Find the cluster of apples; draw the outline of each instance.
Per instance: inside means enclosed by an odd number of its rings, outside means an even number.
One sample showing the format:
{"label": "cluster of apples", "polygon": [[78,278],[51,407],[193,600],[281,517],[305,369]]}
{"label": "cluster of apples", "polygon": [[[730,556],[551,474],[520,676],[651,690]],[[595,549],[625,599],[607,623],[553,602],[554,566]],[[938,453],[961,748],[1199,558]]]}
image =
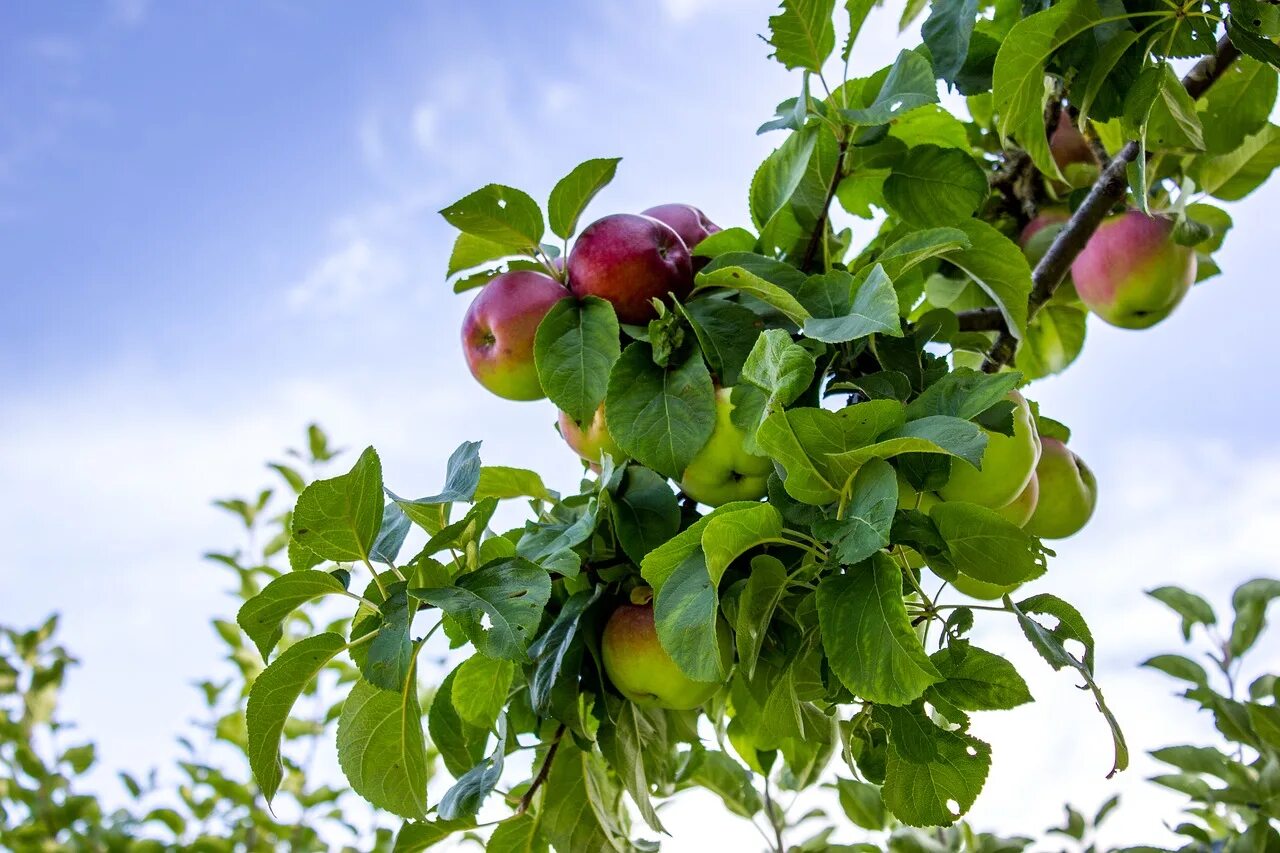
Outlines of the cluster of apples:
{"label": "cluster of apples", "polygon": [[[492,278],[473,301],[463,321],[462,338],[466,359],[473,376],[491,392],[511,400],[535,400],[545,397],[535,366],[534,341],[538,325],[556,302],[569,296],[602,298],[611,304],[621,324],[642,325],[657,316],[656,300],[687,297],[694,285],[694,274],[706,261],[692,257],[692,248],[719,229],[699,208],[686,204],[663,204],[636,214],[610,214],[588,225],[576,239],[566,261],[544,271],[523,269],[509,271]],[[744,451],[745,438],[730,419],[732,389],[721,387],[716,396],[717,417],[711,437],[684,471],[679,484],[685,493],[702,503],[714,507],[733,500],[754,500],[765,495],[771,460]],[[558,429],[568,445],[589,464],[597,465],[605,452],[617,460],[625,456],[608,431],[603,403],[588,423],[578,423],[566,413],[559,412]]]}
{"label": "cluster of apples", "polygon": [[[941,501],[963,501],[987,507],[1036,536],[1046,539],[1065,539],[1081,530],[1093,514],[1097,497],[1096,479],[1085,463],[1059,439],[1039,434],[1028,401],[1016,390],[1007,398],[1014,403],[1012,436],[985,429],[988,441],[980,470],[963,461],[957,461],[946,484],[935,493],[917,492],[899,476],[899,507],[928,512]],[[958,575],[952,583],[963,594],[986,600],[998,598],[1015,589]]]}
{"label": "cluster of apples", "polygon": [[[1129,329],[1145,329],[1167,318],[1187,294],[1197,278],[1197,257],[1193,248],[1178,243],[1173,237],[1176,223],[1173,217],[1130,209],[1106,218],[1071,265],[1070,277],[1079,298],[1088,309],[1112,326]],[[1092,183],[1100,166],[1096,153],[1065,113],[1050,138],[1052,156],[1070,184]],[[1050,208],[1041,212],[1024,228],[1020,239],[1032,263],[1038,262],[1070,216],[1066,208]]]}

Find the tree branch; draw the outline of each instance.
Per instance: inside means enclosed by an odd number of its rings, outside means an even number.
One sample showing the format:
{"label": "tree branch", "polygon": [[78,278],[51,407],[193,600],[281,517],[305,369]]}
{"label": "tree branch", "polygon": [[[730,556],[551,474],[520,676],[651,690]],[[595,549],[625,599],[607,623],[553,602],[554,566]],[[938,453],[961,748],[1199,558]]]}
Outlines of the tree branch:
{"label": "tree branch", "polygon": [[1005,327],[1003,315],[1000,309],[994,306],[989,306],[964,311],[957,313],[960,331],[1002,331]]}
{"label": "tree branch", "polygon": [[[1124,199],[1128,188],[1127,167],[1139,157],[1140,147],[1137,141],[1129,141],[1107,164],[1082,203],[1056,237],[1032,273],[1033,288],[1028,301],[1028,321],[1049,300],[1090,238],[1113,207]],[[1184,87],[1193,100],[1202,96],[1241,54],[1224,34],[1219,41],[1214,55],[1201,59],[1182,80]],[[983,370],[992,374],[1011,361],[1016,351],[1017,340],[1008,328],[1001,322],[1000,333],[984,360]],[[965,317],[963,312],[961,320],[962,327],[978,319]]]}
{"label": "tree branch", "polygon": [[561,722],[556,732],[553,740],[529,788],[521,798],[515,812],[518,815],[525,813],[529,808],[536,793],[546,780],[567,726]]}
{"label": "tree branch", "polygon": [[800,264],[800,269],[807,272],[825,236],[829,213],[829,209],[833,201],[839,184],[844,176],[843,171],[844,160],[849,144],[848,138],[840,140],[837,159],[831,182],[828,188],[820,214]]}

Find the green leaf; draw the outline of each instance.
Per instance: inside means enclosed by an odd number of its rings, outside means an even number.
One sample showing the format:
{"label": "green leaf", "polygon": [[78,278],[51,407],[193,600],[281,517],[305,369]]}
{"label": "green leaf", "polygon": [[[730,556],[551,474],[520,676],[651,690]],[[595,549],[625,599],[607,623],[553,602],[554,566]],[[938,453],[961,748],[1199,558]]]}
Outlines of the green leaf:
{"label": "green leaf", "polygon": [[1171,654],[1153,656],[1144,662],[1142,666],[1158,670],[1174,678],[1190,682],[1202,686],[1208,686],[1208,677],[1203,667],[1198,663],[1183,656]]}
{"label": "green leaf", "polygon": [[751,773],[728,754],[718,750],[695,749],[689,756],[687,763],[682,772],[684,786],[696,785],[719,796],[729,811],[742,817],[750,818],[761,811],[763,806],[760,796],[754,787]]}
{"label": "green leaf", "polygon": [[806,173],[818,139],[819,128],[815,125],[796,132],[787,137],[783,144],[769,155],[754,174],[751,184],[749,201],[752,220],[757,228],[763,229],[788,202],[795,193]]}
{"label": "green leaf", "polygon": [[1176,149],[1198,151],[1204,149],[1203,131],[1193,102],[1170,65],[1164,64],[1146,68],[1126,97],[1124,118],[1128,133],[1143,140],[1148,148],[1158,150]]}
{"label": "green leaf", "polygon": [[527,812],[503,820],[495,829],[485,846],[486,853],[547,853],[547,841],[543,837],[539,820]]}
{"label": "green leaf", "polygon": [[1026,257],[1016,244],[989,224],[978,220],[968,220],[955,226],[965,232],[971,243],[970,248],[948,253],[946,259],[969,275],[987,295],[995,301],[1012,333],[1019,338],[1024,334],[1027,322],[1027,303],[1032,289],[1031,272]]}
{"label": "green leaf", "polygon": [[337,746],[339,763],[353,790],[376,807],[402,817],[422,819],[425,815],[427,788],[430,766],[426,752],[415,678],[411,676],[401,692],[382,690],[362,680],[356,682],[342,707],[337,733]]}
{"label": "green leaf", "polygon": [[715,583],[708,570],[706,557],[699,551],[693,551],[669,576],[657,592],[654,603],[654,614],[657,634],[662,647],[687,677],[696,681],[713,682],[725,678],[725,663],[721,658],[717,635],[718,596]]}
{"label": "green leaf", "polygon": [[743,365],[758,338],[764,322],[753,311],[735,302],[717,298],[700,298],[681,306],[681,310],[691,326],[711,370],[719,379],[720,385],[732,387],[738,383]]}
{"label": "green leaf", "polygon": [[886,827],[888,816],[879,787],[865,782],[846,779],[837,779],[835,783],[840,804],[846,815],[856,826],[871,830],[881,830]]}
{"label": "green leaf", "polygon": [[853,47],[867,16],[875,5],[873,0],[845,0],[844,6],[847,13],[849,22],[848,34],[841,53],[841,58],[845,60],[850,59]]}
{"label": "green leaf", "polygon": [[507,499],[519,497],[527,497],[546,501],[553,500],[555,496],[548,490],[539,474],[532,470],[502,466],[485,466],[481,468],[479,480],[475,490],[474,499],[481,500],[488,498]]}
{"label": "green leaf", "polygon": [[662,474],[677,479],[711,436],[715,420],[715,392],[710,376],[700,354],[692,352],[679,364],[665,370],[654,364],[650,344],[636,341],[628,346],[616,363],[610,375],[605,416],[609,430],[620,447],[636,460]]}
{"label": "green leaf", "polygon": [[733,265],[733,260],[755,257],[731,253],[721,256],[696,276],[695,292],[709,288],[725,288],[742,292],[754,297],[776,309],[798,325],[803,323],[809,316],[808,312],[792,293],[782,286],[763,277],[745,266]]}
{"label": "green leaf", "polygon": [[965,232],[951,226],[913,231],[888,246],[876,259],[891,280],[896,279],[913,267],[930,259],[944,255],[949,252],[970,248],[970,240]]}
{"label": "green leaf", "polygon": [[555,849],[562,851],[613,851],[629,853],[626,829],[620,824],[614,808],[617,797],[617,787],[609,777],[600,757],[595,752],[583,752],[570,741],[562,739],[548,775],[543,794],[542,823],[544,833]]}
{"label": "green leaf", "polygon": [[1280,166],[1280,126],[1268,124],[1261,132],[1247,138],[1234,152],[1211,157],[1204,155],[1194,158],[1189,170],[1202,189],[1217,198],[1227,201],[1237,201],[1252,193]]}
{"label": "green leaf", "polygon": [[898,501],[898,489],[897,478],[893,467],[883,460],[873,459],[859,469],[851,481],[850,493],[851,497],[841,518],[821,521],[814,525],[814,534],[819,538],[832,543],[831,556],[842,565],[852,565],[865,560],[889,544],[891,528]]}
{"label": "green leaf", "polygon": [[580,424],[589,423],[605,397],[610,371],[620,354],[619,327],[612,305],[605,300],[589,296],[582,300],[564,299],[554,305],[540,323],[535,337],[534,354],[540,382],[544,391],[553,403]]}
{"label": "green leaf", "polygon": [[956,642],[932,655],[931,660],[945,679],[929,688],[955,707],[967,711],[1010,709],[1033,700],[1025,682],[1011,663],[1002,657],[964,642]]}
{"label": "green leaf", "polygon": [[301,546],[322,558],[342,562],[367,561],[370,557],[372,547],[381,526],[383,515],[382,477],[380,460],[371,446],[365,450],[351,470],[346,474],[331,479],[314,481],[300,494],[292,519],[292,534]]}
{"label": "green leaf", "polygon": [[769,329],[758,336],[742,367],[741,379],[763,390],[768,396],[767,408],[784,407],[795,401],[812,382],[817,363],[811,352],[793,341],[790,334],[781,329]]}
{"label": "green leaf", "polygon": [[580,215],[597,193],[613,180],[620,158],[590,159],[578,165],[555,185],[551,192],[548,204],[548,215],[552,232],[561,238],[568,239],[576,230]]}
{"label": "green leaf", "polygon": [[912,147],[903,159],[897,163],[883,185],[884,198],[892,212],[909,224],[920,227],[959,225],[976,212],[988,195],[988,182],[983,169],[966,151],[929,144]]}
{"label": "green leaf", "polygon": [[755,250],[758,238],[744,227],[732,227],[709,235],[693,247],[689,247],[692,254],[698,257],[714,258],[720,255],[732,252],[750,253]]}
{"label": "green leaf", "polygon": [[932,57],[934,73],[949,84],[953,83],[964,65],[975,24],[978,6],[977,0],[933,0],[930,15],[921,28],[921,36]]}
{"label": "green leaf", "polygon": [[545,229],[542,214],[537,204],[528,194],[513,188],[496,184],[489,184],[440,211],[441,215],[458,230],[511,248],[530,252],[540,245]]}
{"label": "green leaf", "polygon": [[[991,764],[991,749],[986,743],[965,734],[941,730],[926,718],[905,709],[888,709],[892,722],[884,785],[881,792],[889,809],[900,821],[911,826],[949,826],[972,806],[985,782]],[[911,740],[918,740],[917,744],[908,746]]]}
{"label": "green leaf", "polygon": [[681,514],[677,499],[666,479],[644,466],[631,465],[626,468],[619,488],[611,505],[615,531],[624,552],[637,565],[652,551],[679,533]]}
{"label": "green leaf", "polygon": [[417,853],[447,839],[456,833],[464,831],[474,826],[474,821],[463,820],[459,821],[438,821],[410,822],[404,823],[396,836],[392,853]]}
{"label": "green leaf", "polygon": [[929,416],[886,431],[873,443],[853,450],[830,453],[827,460],[832,476],[840,479],[842,492],[848,487],[844,484],[870,459],[886,459],[908,453],[946,454],[968,461],[977,467],[985,450],[987,439],[981,428],[971,422],[950,416]]}
{"label": "green leaf", "polygon": [[707,571],[714,585],[718,585],[720,579],[733,561],[751,548],[769,540],[782,537],[783,519],[777,508],[767,503],[759,503],[735,511],[719,513],[708,518],[701,536],[701,544],[706,557]]}
{"label": "green leaf", "polygon": [[1200,596],[1181,588],[1172,586],[1164,586],[1147,591],[1147,595],[1166,605],[1182,618],[1182,630],[1184,638],[1189,640],[1192,628],[1197,624],[1211,625],[1216,624],[1216,617],[1210,603]]}
{"label": "green leaf", "polygon": [[488,729],[471,725],[462,720],[453,702],[453,685],[458,672],[456,668],[446,676],[437,689],[429,710],[428,727],[433,745],[438,749],[446,768],[455,778],[461,776],[481,760],[487,743]]}
{"label": "green leaf", "polygon": [[439,607],[455,619],[479,652],[491,657],[523,662],[527,659],[526,651],[537,627],[551,591],[551,580],[545,571],[527,560],[515,557],[497,560],[472,573],[461,576],[453,587],[409,590],[411,597]]}
{"label": "green leaf", "polygon": [[515,674],[515,666],[511,661],[494,659],[477,653],[465,661],[455,670],[452,694],[452,702],[462,722],[479,729],[492,729],[507,701],[508,694]]}
{"label": "green leaf", "polygon": [[1280,580],[1261,578],[1247,582],[1236,589],[1233,595],[1233,607],[1235,611],[1229,646],[1231,654],[1236,657],[1241,656],[1253,646],[1265,626],[1266,609],[1273,600],[1280,597]]}
{"label": "green leaf", "polygon": [[645,711],[632,702],[624,701],[617,704],[615,713],[601,722],[597,738],[602,754],[630,795],[645,823],[656,832],[666,832],[653,805],[644,760],[644,752],[648,743],[655,740],[656,734],[653,724],[645,715]]}
{"label": "green leaf", "polygon": [[757,506],[756,502],[741,501],[725,504],[696,520],[691,525],[645,555],[641,564],[641,575],[655,591],[659,591],[671,575],[687,558],[701,547],[702,534],[711,519],[719,515]]}
{"label": "green leaf", "polygon": [[275,796],[283,777],[283,768],[280,758],[280,737],[294,704],[305,688],[347,643],[342,636],[332,633],[321,633],[304,639],[292,645],[256,677],[250,690],[246,711],[248,738],[247,754],[254,777],[268,803]]}
{"label": "green leaf", "polygon": [[389,492],[388,494],[414,522],[433,535],[439,531],[443,523],[443,517],[440,512],[440,505],[453,502],[469,502],[474,499],[481,475],[481,465],[479,454],[481,442],[467,442],[460,444],[451,454],[447,464],[445,485],[441,492],[435,495],[414,500],[405,500]]}
{"label": "green leaf", "polygon": [[468,545],[477,545],[497,507],[498,502],[496,498],[483,498],[471,507],[462,518],[443,527],[430,538],[420,553],[420,556],[428,556],[449,549],[464,551]]}
{"label": "green leaf", "polygon": [[513,255],[511,246],[466,233],[460,233],[455,241],[448,264],[446,277],[451,277],[460,272],[493,262]]}
{"label": "green leaf", "polygon": [[517,553],[525,559],[540,565],[546,570],[569,576],[577,575],[581,558],[571,550],[589,539],[596,528],[599,518],[599,502],[592,497],[581,513],[571,520],[560,523],[529,522],[525,533],[517,544]]}
{"label": "green leaf", "polygon": [[864,109],[840,109],[840,115],[853,124],[865,126],[886,124],[921,106],[938,102],[937,86],[933,69],[928,59],[913,51],[903,50],[897,56],[872,104]]}
{"label": "green leaf", "polygon": [[370,556],[372,560],[390,566],[394,565],[404,541],[412,525],[411,521],[397,503],[391,502],[384,506],[379,532],[371,550]]}
{"label": "green leaf", "polygon": [[329,573],[315,570],[301,570],[287,573],[273,580],[257,594],[244,603],[238,612],[236,621],[254,643],[265,662],[283,635],[283,623],[295,609],[305,603],[326,595],[345,594],[346,590],[340,581]]}
{"label": "green leaf", "polygon": [[1049,304],[1041,308],[1030,321],[1025,336],[1018,344],[1014,364],[1027,380],[1033,380],[1059,373],[1075,361],[1082,350],[1085,341],[1087,312],[1073,306]]}
{"label": "green leaf", "polygon": [[780,13],[769,18],[770,37],[769,42],[775,49],[774,57],[788,69],[804,69],[818,73],[835,47],[835,33],[833,21],[834,0],[783,0]]}
{"label": "green leaf", "polygon": [[505,716],[500,716],[497,725],[497,742],[493,753],[462,775],[444,795],[438,807],[439,816],[446,820],[474,818],[479,811],[485,799],[493,792],[499,781],[504,767],[508,729]]}
{"label": "green leaf", "polygon": [[739,665],[749,678],[753,675],[758,657],[775,611],[787,589],[788,576],[785,566],[776,557],[760,555],[752,559],[750,572],[738,602],[735,634]]}
{"label": "green leaf", "polygon": [[530,702],[535,712],[544,716],[550,713],[553,690],[563,674],[576,676],[576,672],[567,673],[567,664],[578,640],[578,632],[583,614],[599,597],[604,585],[597,584],[589,591],[583,590],[573,594],[565,603],[553,622],[530,647],[529,653],[535,664],[533,672],[529,679],[529,690]]}
{"label": "green leaf", "polygon": [[936,415],[945,415],[970,421],[1007,397],[1009,393],[1018,387],[1021,377],[1016,373],[987,374],[967,368],[960,367],[949,373],[931,385],[918,397],[907,406],[906,415],[911,420]]}
{"label": "green leaf", "polygon": [[1013,136],[1043,174],[1058,180],[1064,179],[1051,154],[1044,121],[1044,110],[1048,92],[1045,84],[1046,64],[1053,53],[1068,41],[1094,24],[1097,16],[1096,4],[1091,0],[1063,0],[1016,23],[1004,39],[996,57],[993,74],[993,96],[996,113],[999,117],[999,132],[1006,140]]}
{"label": "green leaf", "polygon": [[949,561],[963,574],[984,582],[1001,585],[1020,583],[1043,574],[1045,558],[1037,540],[994,510],[965,502],[947,501],[939,504],[930,511],[930,516],[949,548]]}
{"label": "green leaf", "polygon": [[360,668],[363,675],[371,684],[384,690],[397,691],[403,687],[412,669],[414,654],[409,633],[412,617],[416,610],[416,605],[412,607],[401,583],[396,583],[389,591],[388,597],[380,606],[382,620],[363,660]]}
{"label": "green leaf", "polygon": [[1239,22],[1234,13],[1227,19],[1227,34],[1233,44],[1242,52],[1256,59],[1274,66],[1280,66],[1280,49],[1271,38],[1258,34]]}
{"label": "green leaf", "polygon": [[828,343],[839,343],[856,340],[878,333],[902,337],[898,298],[892,282],[881,265],[877,264],[854,276],[842,270],[835,270],[809,279],[800,294],[801,302],[813,316],[803,323],[803,332],[808,337]]}
{"label": "green leaf", "polygon": [[1275,68],[1249,57],[1241,57],[1232,63],[1201,99],[1197,108],[1200,123],[1203,128],[1205,149],[1212,154],[1227,154],[1241,146],[1246,138],[1263,130],[1266,126],[1277,97],[1277,72]]}
{"label": "green leaf", "polygon": [[905,705],[920,697],[928,686],[942,680],[942,676],[926,654],[908,616],[903,600],[902,572],[886,554],[876,553],[870,562],[854,567],[844,574],[828,575],[819,585],[816,598],[823,645],[832,671],[853,694],[868,701],[890,705]]}

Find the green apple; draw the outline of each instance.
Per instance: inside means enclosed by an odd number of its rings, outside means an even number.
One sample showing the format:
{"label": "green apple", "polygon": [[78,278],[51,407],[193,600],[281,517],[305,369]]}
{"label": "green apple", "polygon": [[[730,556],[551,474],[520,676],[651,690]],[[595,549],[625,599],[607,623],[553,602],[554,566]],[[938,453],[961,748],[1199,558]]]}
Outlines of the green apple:
{"label": "green apple", "polygon": [[980,469],[963,460],[953,460],[951,479],[937,492],[944,500],[969,502],[995,509],[1003,507],[1016,499],[1023,492],[1034,473],[1041,451],[1040,439],[1032,421],[1031,411],[1025,398],[1016,391],[1011,391],[1007,398],[1015,403],[1013,435],[1008,436],[985,429],[988,443],[981,461]]}
{"label": "green apple", "polygon": [[1071,536],[1084,527],[1093,513],[1096,504],[1097,488],[1094,475],[1081,459],[1062,442],[1052,438],[1044,438],[1042,455],[1037,468],[1037,475],[1040,485],[1040,497],[1034,512],[1025,526],[1028,532],[1043,538],[1057,539]]}
{"label": "green apple", "polygon": [[898,509],[916,509],[927,514],[940,500],[934,492],[918,492],[899,471],[897,475],[898,487]]}
{"label": "green apple", "polygon": [[1000,585],[975,579],[963,574],[957,574],[950,584],[957,590],[968,597],[980,600],[995,600],[1016,590],[1022,584]]}
{"label": "green apple", "polygon": [[768,478],[773,469],[771,459],[748,453],[744,448],[745,435],[732,423],[731,387],[718,389],[716,396],[716,421],[710,438],[685,469],[678,484],[685,493],[700,503],[714,507],[733,501],[746,501],[757,500],[766,494]]}
{"label": "green apple", "polygon": [[566,413],[561,410],[557,421],[559,430],[566,443],[581,457],[588,462],[597,464],[601,462],[602,453],[606,453],[616,462],[623,460],[626,454],[618,447],[607,427],[605,419],[604,405],[602,402],[595,412],[590,423],[584,426],[580,425]]}
{"label": "green apple", "polygon": [[[605,671],[614,686],[633,703],[675,710],[691,710],[699,707],[712,697],[722,685],[718,682],[698,682],[687,677],[660,644],[655,625],[653,608],[651,604],[623,604],[612,613],[603,631],[601,649]],[[732,660],[728,632],[721,630],[718,634],[722,659]]]}
{"label": "green apple", "polygon": [[[1009,521],[1024,528],[1037,507],[1039,496],[1039,477],[1033,472],[1031,479],[1018,497],[1010,503],[996,510],[996,512]],[[1042,452],[1041,461],[1043,462],[1044,456]]]}

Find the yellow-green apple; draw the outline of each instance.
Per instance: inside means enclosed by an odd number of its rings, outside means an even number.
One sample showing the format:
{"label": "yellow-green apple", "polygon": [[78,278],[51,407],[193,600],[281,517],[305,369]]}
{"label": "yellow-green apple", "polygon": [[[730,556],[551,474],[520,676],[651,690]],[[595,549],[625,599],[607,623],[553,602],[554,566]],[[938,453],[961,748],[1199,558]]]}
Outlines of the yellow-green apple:
{"label": "yellow-green apple", "polygon": [[620,322],[642,325],[657,316],[652,299],[664,299],[670,293],[683,300],[693,287],[693,275],[689,251],[679,236],[670,226],[651,217],[631,214],[614,214],[595,221],[579,235],[569,255],[567,263],[569,287],[578,297],[595,296],[611,302]]}
{"label": "yellow-green apple", "polygon": [[536,271],[516,270],[498,275],[484,286],[468,308],[462,325],[462,340],[465,357],[472,375],[485,387],[496,395],[513,400],[535,400],[545,397],[538,378],[533,351],[535,334],[541,321],[555,303],[570,296],[569,291],[552,277]]}
{"label": "yellow-green apple", "polygon": [[1040,439],[1032,421],[1032,417],[1028,403],[1018,391],[1011,391],[1007,398],[1016,404],[1013,413],[1013,433],[1010,437],[990,430],[984,430],[988,439],[979,470],[967,461],[954,459],[950,479],[938,492],[944,500],[969,502],[995,509],[1005,506],[1014,500],[1023,492],[1034,473],[1040,454]]}
{"label": "yellow-green apple", "polygon": [[[661,645],[657,634],[652,604],[621,604],[610,616],[603,631],[601,649],[605,671],[613,684],[627,698],[640,705],[650,705],[673,710],[690,710],[699,707],[714,695],[721,685],[717,682],[698,682],[687,677]],[[722,658],[730,655],[727,632],[717,631]]]}
{"label": "yellow-green apple", "polygon": [[[1034,471],[1028,484],[1014,501],[995,511],[1009,521],[1021,527],[1025,527],[1038,505],[1039,493],[1039,478]],[[1041,463],[1043,463],[1045,450],[1042,450]]]}
{"label": "yellow-green apple", "polygon": [[1001,585],[979,580],[963,574],[957,574],[951,581],[952,586],[958,591],[967,596],[981,600],[992,600],[999,599],[1004,595],[1015,591],[1022,584]]}
{"label": "yellow-green apple", "polygon": [[766,495],[768,478],[773,469],[771,458],[752,455],[744,449],[745,436],[731,420],[731,388],[724,387],[716,392],[716,420],[710,438],[685,469],[679,483],[682,490],[700,503],[714,507],[732,501],[756,500]]}
{"label": "yellow-green apple", "polygon": [[708,263],[710,259],[703,257],[692,257],[692,251],[700,242],[711,234],[718,232],[722,229],[709,220],[701,210],[691,205],[675,203],[660,205],[644,210],[641,215],[652,217],[666,224],[674,230],[691,253],[693,270],[695,273]]}
{"label": "yellow-green apple", "polygon": [[559,430],[569,447],[589,463],[600,463],[602,453],[606,453],[616,462],[620,462],[625,456],[614,440],[607,427],[604,412],[604,405],[602,402],[595,412],[591,421],[584,426],[579,424],[565,412],[561,411],[558,417]]}
{"label": "yellow-green apple", "polygon": [[1079,296],[1088,308],[1108,323],[1123,328],[1138,329],[1150,327],[1167,317],[1181,301],[1196,279],[1197,262],[1194,250],[1173,241],[1174,220],[1164,216],[1149,216],[1134,209],[1105,219],[1072,264],[1071,273]]}
{"label": "yellow-green apple", "polygon": [[1069,537],[1083,528],[1093,513],[1096,504],[1097,488],[1094,475],[1084,462],[1061,441],[1053,438],[1042,438],[1043,451],[1036,473],[1040,484],[1040,497],[1034,512],[1025,526],[1028,532],[1043,538],[1057,539]]}

